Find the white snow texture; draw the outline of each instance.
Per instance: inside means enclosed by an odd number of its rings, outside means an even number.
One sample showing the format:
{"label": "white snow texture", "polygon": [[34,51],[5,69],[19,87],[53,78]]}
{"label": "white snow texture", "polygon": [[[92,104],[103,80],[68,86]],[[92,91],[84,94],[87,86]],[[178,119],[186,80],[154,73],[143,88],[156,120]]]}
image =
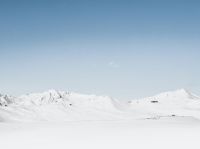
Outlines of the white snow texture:
{"label": "white snow texture", "polygon": [[191,119],[198,120],[200,119],[200,97],[197,96],[184,89],[181,89],[176,91],[170,92],[166,92],[155,96],[142,99],[136,99],[132,100],[127,103],[124,103],[110,97],[105,96],[87,95],[70,92],[52,90],[42,93],[38,93],[23,95],[18,97],[14,97],[7,95],[0,95],[0,121],[2,122],[19,121],[24,122],[39,121],[70,121],[93,120],[122,120],[145,119],[159,119],[167,117],[190,117]]}

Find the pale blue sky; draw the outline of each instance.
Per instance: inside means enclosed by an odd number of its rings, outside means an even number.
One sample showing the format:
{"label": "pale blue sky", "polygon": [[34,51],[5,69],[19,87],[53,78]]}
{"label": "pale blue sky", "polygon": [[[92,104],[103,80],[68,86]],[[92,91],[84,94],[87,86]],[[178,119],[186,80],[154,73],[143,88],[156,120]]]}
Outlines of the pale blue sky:
{"label": "pale blue sky", "polygon": [[83,93],[92,93],[102,95],[108,95],[122,99],[129,99],[153,95],[160,92],[181,88],[185,88],[200,94],[200,71],[199,67],[200,61],[200,2],[196,1],[166,0],[139,1],[113,0],[93,0],[77,1],[45,0],[25,1],[21,0],[17,1],[8,0],[0,2],[0,92],[16,95],[25,93],[42,91],[50,89],[77,91]]}

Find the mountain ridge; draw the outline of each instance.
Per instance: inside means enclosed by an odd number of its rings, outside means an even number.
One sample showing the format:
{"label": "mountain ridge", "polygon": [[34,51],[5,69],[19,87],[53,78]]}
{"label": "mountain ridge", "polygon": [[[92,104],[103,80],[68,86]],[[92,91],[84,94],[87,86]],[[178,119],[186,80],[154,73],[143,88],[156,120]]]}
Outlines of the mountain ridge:
{"label": "mountain ridge", "polygon": [[0,95],[0,121],[32,121],[37,120],[58,121],[68,121],[91,120],[118,120],[125,119],[129,120],[131,119],[152,118],[150,117],[156,118],[172,116],[190,116],[195,118],[200,119],[200,98],[192,93],[184,89],[180,89],[178,90],[169,92],[165,92],[154,96],[141,99],[133,100],[127,103],[122,102],[119,100],[112,98],[108,96],[102,96],[82,94],[77,93],[73,92],[69,92],[53,90],[49,90],[45,92],[39,93],[35,93],[27,94],[16,97],[11,96],[7,95]]}
{"label": "mountain ridge", "polygon": [[[76,95],[77,96],[82,96],[90,98],[90,100],[94,99],[98,97],[114,99],[114,98],[107,96],[99,96],[92,94],[82,94],[74,92],[64,91],[60,91],[53,89],[48,90],[43,92],[35,93],[24,94],[17,97],[5,94],[0,94],[0,106],[7,105],[18,102],[22,102],[25,98],[27,101],[25,102],[30,102],[30,100],[37,105],[36,101],[39,100],[43,103],[47,103],[45,104],[52,103],[57,103],[61,101],[61,99],[64,101],[68,101],[70,96]],[[176,97],[183,98],[200,99],[200,97],[194,94],[188,90],[183,88],[181,89],[179,89],[172,91],[163,92],[153,96],[143,98],[135,99],[131,100],[131,101],[136,100],[140,100],[140,101],[149,99],[166,98],[174,98]]]}

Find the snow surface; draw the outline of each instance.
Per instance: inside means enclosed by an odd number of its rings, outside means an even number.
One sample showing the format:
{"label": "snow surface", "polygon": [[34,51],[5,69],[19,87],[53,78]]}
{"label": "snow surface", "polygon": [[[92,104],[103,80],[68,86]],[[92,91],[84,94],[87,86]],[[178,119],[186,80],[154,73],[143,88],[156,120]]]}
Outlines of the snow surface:
{"label": "snow surface", "polygon": [[6,95],[0,95],[0,145],[2,149],[32,148],[47,149],[59,148],[80,149],[85,148],[89,149],[98,148],[116,148],[130,149],[137,148],[154,148],[158,149],[163,148],[193,148],[191,149],[200,148],[198,141],[200,136],[200,97],[184,89],[175,91],[162,93],[155,96],[142,99],[135,99],[125,103],[119,101],[110,97],[106,96],[87,95],[70,92],[51,90],[41,93],[28,94],[17,97]]}
{"label": "snow surface", "polygon": [[159,119],[163,117],[191,117],[195,119],[200,119],[200,97],[197,96],[183,89],[181,89],[176,91],[163,93],[155,96],[142,99],[138,99],[132,100],[127,103],[123,103],[117,100],[107,96],[86,95],[70,92],[51,90],[41,93],[36,93],[24,95],[18,97],[14,97],[7,95],[0,95],[0,122],[19,121],[61,121],[69,121],[92,120],[121,120],[144,119]]}

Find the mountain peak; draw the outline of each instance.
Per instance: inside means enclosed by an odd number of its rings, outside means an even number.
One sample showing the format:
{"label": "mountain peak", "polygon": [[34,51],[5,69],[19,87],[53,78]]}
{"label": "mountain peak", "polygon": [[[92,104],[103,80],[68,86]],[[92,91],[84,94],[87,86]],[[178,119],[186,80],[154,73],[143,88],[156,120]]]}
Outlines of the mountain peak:
{"label": "mountain peak", "polygon": [[181,101],[179,100],[183,101],[184,99],[188,100],[189,99],[200,99],[200,98],[186,89],[182,88],[183,89],[177,89],[179,90],[172,91],[161,93],[155,96],[151,97],[148,98],[152,98],[167,100],[176,100]]}
{"label": "mountain peak", "polygon": [[184,88],[180,88],[182,89],[175,90],[174,92],[177,92],[185,94],[190,94],[190,91]]}
{"label": "mountain peak", "polygon": [[183,88],[181,89],[179,89],[173,92],[170,92],[173,94],[177,96],[182,97],[193,99],[199,98],[199,97],[188,90]]}
{"label": "mountain peak", "polygon": [[182,102],[183,100],[194,99],[200,99],[200,97],[199,97],[196,95],[192,93],[186,89],[182,88],[183,89],[177,89],[179,90],[165,92],[149,97],[148,97],[141,99],[136,99],[139,100],[152,100],[167,101],[171,100],[179,102],[179,101]]}
{"label": "mountain peak", "polygon": [[3,106],[8,106],[6,105],[10,104],[14,102],[14,97],[8,95],[4,95],[0,94],[0,105]]}

